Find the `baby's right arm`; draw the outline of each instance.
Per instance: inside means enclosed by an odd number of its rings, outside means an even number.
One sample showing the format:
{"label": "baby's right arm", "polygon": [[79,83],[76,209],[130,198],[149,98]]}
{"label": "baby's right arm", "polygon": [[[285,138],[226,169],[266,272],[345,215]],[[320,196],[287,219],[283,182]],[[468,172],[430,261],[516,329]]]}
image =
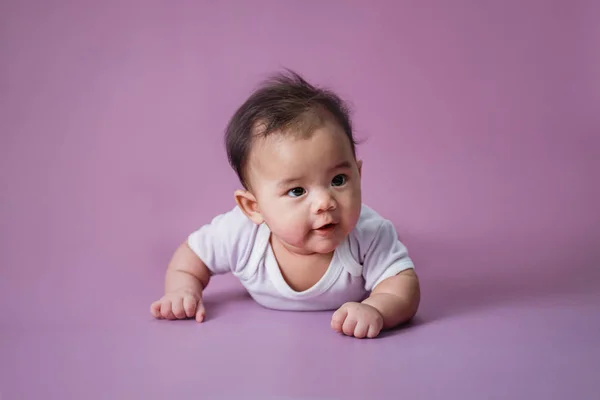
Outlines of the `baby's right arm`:
{"label": "baby's right arm", "polygon": [[195,317],[196,321],[203,322],[205,315],[205,311],[202,301],[202,293],[204,288],[208,285],[210,278],[210,272],[206,266],[194,252],[189,247],[186,241],[180,245],[174,254],[167,268],[165,279],[165,295],[151,305],[151,312],[154,317],[160,319],[182,319]]}

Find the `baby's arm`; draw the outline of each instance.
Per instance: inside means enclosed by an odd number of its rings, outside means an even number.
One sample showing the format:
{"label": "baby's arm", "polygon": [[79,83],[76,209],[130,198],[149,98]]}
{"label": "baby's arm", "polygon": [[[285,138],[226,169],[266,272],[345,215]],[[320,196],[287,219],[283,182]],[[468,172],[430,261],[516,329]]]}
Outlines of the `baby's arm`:
{"label": "baby's arm", "polygon": [[420,301],[420,287],[417,275],[413,269],[407,269],[394,276],[385,279],[374,288],[370,296],[361,303],[369,305],[376,309],[380,313],[383,318],[383,329],[391,328],[399,325],[413,318],[417,311]]}
{"label": "baby's arm", "polygon": [[333,314],[331,324],[333,329],[346,335],[362,338],[366,337],[373,338],[379,335],[381,330],[394,327],[411,319],[416,313],[420,300],[420,287],[417,276],[413,269],[407,269],[394,276],[385,279],[374,288],[369,297],[360,303],[352,302],[345,303]]}
{"label": "baby's arm", "polygon": [[151,312],[153,316],[157,318],[174,319],[181,319],[195,317],[198,322],[202,322],[205,315],[205,311],[202,302],[202,297],[203,289],[208,285],[210,278],[210,272],[206,266],[189,247],[186,241],[180,245],[174,254],[167,268],[165,279],[165,295],[160,299],[151,304]]}

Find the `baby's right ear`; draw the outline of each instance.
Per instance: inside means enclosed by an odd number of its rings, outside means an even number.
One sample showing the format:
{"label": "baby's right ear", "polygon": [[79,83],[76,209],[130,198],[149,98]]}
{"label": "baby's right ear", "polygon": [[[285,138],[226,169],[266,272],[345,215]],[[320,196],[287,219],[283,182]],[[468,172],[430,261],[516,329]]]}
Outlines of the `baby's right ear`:
{"label": "baby's right ear", "polygon": [[264,220],[259,210],[257,201],[254,195],[247,190],[240,190],[235,190],[234,196],[237,204],[244,214],[256,224],[260,225]]}

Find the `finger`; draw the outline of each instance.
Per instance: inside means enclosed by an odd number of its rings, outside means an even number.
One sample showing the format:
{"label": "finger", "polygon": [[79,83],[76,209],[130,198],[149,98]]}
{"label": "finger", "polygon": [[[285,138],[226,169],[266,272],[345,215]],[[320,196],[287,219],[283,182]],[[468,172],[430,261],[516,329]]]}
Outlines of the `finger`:
{"label": "finger", "polygon": [[338,332],[342,332],[342,327],[345,320],[348,314],[348,308],[343,306],[336,310],[332,316],[331,323],[331,327]]}
{"label": "finger", "polygon": [[354,332],[357,322],[355,318],[351,317],[347,317],[344,322],[342,327],[343,333],[349,336],[353,336]]}
{"label": "finger", "polygon": [[367,336],[369,338],[374,338],[378,336],[381,330],[381,326],[378,324],[370,324],[368,329]]}
{"label": "finger", "polygon": [[173,319],[174,317],[171,311],[171,301],[167,299],[161,303],[161,316],[166,319]]}
{"label": "finger", "polygon": [[176,319],[182,319],[186,317],[184,309],[183,300],[184,299],[180,297],[175,299],[172,302],[172,312]]}
{"label": "finger", "polygon": [[343,321],[341,321],[332,318],[331,323],[331,328],[338,332],[342,332]]}
{"label": "finger", "polygon": [[203,322],[205,318],[206,312],[205,308],[202,302],[203,301],[199,301],[197,308],[196,317],[196,321],[199,322]]}
{"label": "finger", "polygon": [[370,325],[364,322],[360,321],[358,321],[354,329],[354,336],[357,338],[364,338],[367,336],[368,330]]}
{"label": "finger", "polygon": [[332,316],[332,320],[334,320],[342,322],[345,320],[348,314],[348,310],[347,307],[343,306],[336,310]]}
{"label": "finger", "polygon": [[160,310],[161,304],[161,302],[160,301],[156,301],[151,304],[150,311],[153,316],[153,317],[157,318],[161,318]]}
{"label": "finger", "polygon": [[183,305],[185,312],[185,316],[188,318],[194,317],[196,310],[196,299],[195,297],[190,295],[186,295],[183,300]]}

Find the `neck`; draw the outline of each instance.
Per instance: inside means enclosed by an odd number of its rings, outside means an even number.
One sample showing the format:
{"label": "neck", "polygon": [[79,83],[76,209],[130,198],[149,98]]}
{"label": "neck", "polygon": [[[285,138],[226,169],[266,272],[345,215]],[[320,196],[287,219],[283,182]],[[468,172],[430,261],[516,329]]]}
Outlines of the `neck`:
{"label": "neck", "polygon": [[270,242],[273,247],[275,251],[283,251],[287,255],[293,257],[329,257],[334,253],[323,254],[315,252],[308,251],[304,249],[289,245],[278,239],[275,235],[271,234]]}

